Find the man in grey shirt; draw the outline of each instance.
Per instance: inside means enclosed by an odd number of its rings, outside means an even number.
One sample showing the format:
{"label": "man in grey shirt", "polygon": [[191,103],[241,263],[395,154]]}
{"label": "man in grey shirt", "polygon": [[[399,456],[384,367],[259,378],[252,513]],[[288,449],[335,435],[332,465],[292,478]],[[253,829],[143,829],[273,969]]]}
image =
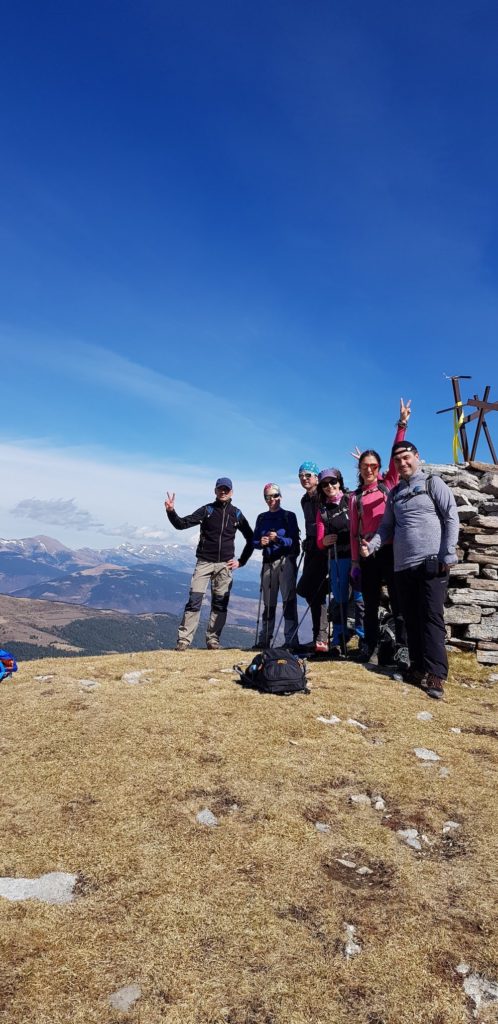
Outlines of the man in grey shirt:
{"label": "man in grey shirt", "polygon": [[457,562],[456,548],[459,530],[459,523],[455,500],[449,488],[439,477],[427,475],[421,467],[418,451],[412,443],[403,440],[393,446],[392,455],[401,480],[388,496],[385,511],[378,531],[369,542],[363,541],[361,545],[362,557],[373,556],[383,543],[393,540],[395,579],[406,628],[411,667],[406,671],[406,680],[422,687],[429,696],[439,699],[444,695],[443,685],[448,676],[448,664],[445,645],[444,602],[446,594],[449,567]]}

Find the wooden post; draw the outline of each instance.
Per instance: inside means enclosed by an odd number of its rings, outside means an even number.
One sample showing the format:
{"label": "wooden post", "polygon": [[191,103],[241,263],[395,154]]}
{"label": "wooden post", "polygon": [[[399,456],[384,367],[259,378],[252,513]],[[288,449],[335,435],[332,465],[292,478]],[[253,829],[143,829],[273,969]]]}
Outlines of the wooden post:
{"label": "wooden post", "polygon": [[[458,419],[463,411],[463,404],[461,398],[459,379],[458,377],[453,377],[451,378],[455,402],[455,406]],[[469,461],[468,443],[465,425],[463,422],[459,428],[459,432],[463,458],[465,462]]]}

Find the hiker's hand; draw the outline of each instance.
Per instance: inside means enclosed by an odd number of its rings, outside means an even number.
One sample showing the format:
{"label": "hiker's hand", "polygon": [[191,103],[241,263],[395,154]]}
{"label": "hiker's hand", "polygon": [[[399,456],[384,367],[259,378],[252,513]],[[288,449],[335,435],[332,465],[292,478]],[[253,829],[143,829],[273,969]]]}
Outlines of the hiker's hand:
{"label": "hiker's hand", "polygon": [[402,396],[400,399],[400,413],[399,420],[400,424],[406,425],[409,419],[411,412],[411,400],[407,400],[406,405],[405,405]]}
{"label": "hiker's hand", "polygon": [[337,534],[329,534],[324,536],[323,540],[323,544],[326,548],[335,544],[337,540]]}
{"label": "hiker's hand", "polygon": [[360,552],[361,556],[365,558],[369,557],[370,551],[369,553],[368,543],[366,540],[362,540],[360,544]]}
{"label": "hiker's hand", "polygon": [[440,574],[449,574],[450,569],[450,565],[449,565],[445,563],[439,563],[439,570]]}
{"label": "hiker's hand", "polygon": [[355,459],[359,461],[361,454],[361,452],[358,446],[356,445],[354,450],[351,453],[354,459]]}
{"label": "hiker's hand", "polygon": [[275,531],[271,531],[267,536],[269,542],[274,543],[277,539],[277,534]]}
{"label": "hiker's hand", "polygon": [[170,512],[174,510],[175,496],[175,491],[171,495],[167,491],[167,497],[164,503],[166,512]]}
{"label": "hiker's hand", "polygon": [[263,548],[269,544],[269,538],[267,535],[263,535],[260,540],[260,543]]}
{"label": "hiker's hand", "polygon": [[235,569],[239,568],[239,561],[235,558],[233,558],[226,563],[228,569],[231,570],[235,570]]}

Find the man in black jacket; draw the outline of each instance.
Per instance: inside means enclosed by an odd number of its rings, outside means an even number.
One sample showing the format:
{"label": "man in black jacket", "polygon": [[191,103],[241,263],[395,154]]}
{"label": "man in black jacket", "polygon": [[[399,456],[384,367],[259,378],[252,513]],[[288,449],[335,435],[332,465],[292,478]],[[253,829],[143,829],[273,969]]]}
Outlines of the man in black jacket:
{"label": "man in black jacket", "polygon": [[[197,628],[203,599],[208,583],[211,582],[211,612],[206,633],[206,644],[209,650],[219,649],[221,632],[225,624],[232,582],[232,571],[246,564],[253,550],[253,532],[243,514],[232,503],[233,484],[229,478],[221,477],[216,481],[215,490],[216,499],[213,503],[202,506],[190,515],[181,518],[174,509],[175,495],[167,493],[165,508],[170,524],[180,530],[200,525],[200,537],[196,552],[197,561],[191,583],[189,597],[179,629],[176,650],[182,652],[190,646]],[[235,536],[239,528],[247,542],[239,559],[235,559]]]}

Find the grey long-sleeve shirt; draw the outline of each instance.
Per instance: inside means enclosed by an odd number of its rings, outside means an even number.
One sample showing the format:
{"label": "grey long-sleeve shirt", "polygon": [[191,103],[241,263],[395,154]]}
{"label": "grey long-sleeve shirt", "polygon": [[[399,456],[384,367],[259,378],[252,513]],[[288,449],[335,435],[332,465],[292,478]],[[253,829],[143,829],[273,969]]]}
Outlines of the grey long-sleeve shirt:
{"label": "grey long-sleeve shirt", "polygon": [[448,486],[437,476],[431,476],[431,497],[427,491],[427,475],[421,468],[413,474],[409,481],[402,480],[388,495],[385,511],[378,531],[369,542],[369,552],[373,553],[383,544],[392,540],[394,552],[394,568],[396,572],[420,565],[427,556],[436,554],[440,563],[457,564],[456,546],[459,532],[459,522],[455,500]]}

